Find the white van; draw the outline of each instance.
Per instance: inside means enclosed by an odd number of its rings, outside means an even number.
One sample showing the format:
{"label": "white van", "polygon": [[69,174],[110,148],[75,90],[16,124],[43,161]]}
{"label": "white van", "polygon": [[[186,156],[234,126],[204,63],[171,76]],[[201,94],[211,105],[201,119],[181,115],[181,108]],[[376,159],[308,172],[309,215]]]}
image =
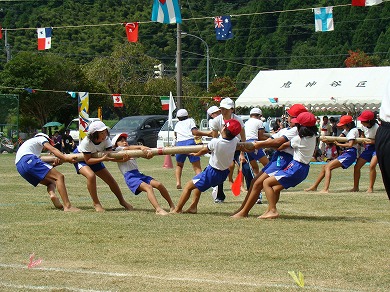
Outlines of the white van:
{"label": "white van", "polygon": [[[70,131],[70,134],[73,139],[77,145],[79,142],[79,118],[75,118],[77,119],[74,119],[68,124],[67,129],[71,130]],[[89,124],[94,121],[100,121],[100,119],[98,118],[89,118],[88,120],[88,124]]]}
{"label": "white van", "polygon": [[[179,119],[175,118],[173,120],[172,118],[173,127],[170,127],[169,132],[168,129],[168,120],[166,121],[160,130],[158,134],[157,143],[157,148],[167,147],[168,146],[172,146],[172,145],[174,141],[174,132],[173,130],[178,120]],[[169,137],[169,142],[168,139],[168,135]]]}

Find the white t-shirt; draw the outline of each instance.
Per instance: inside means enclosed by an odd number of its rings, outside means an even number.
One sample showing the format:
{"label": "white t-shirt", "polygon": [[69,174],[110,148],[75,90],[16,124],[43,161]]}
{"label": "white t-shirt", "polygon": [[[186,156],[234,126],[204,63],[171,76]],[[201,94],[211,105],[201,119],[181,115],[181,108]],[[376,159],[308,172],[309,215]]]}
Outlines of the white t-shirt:
{"label": "white t-shirt", "polygon": [[[346,137],[348,141],[353,140],[357,140],[355,139],[359,138],[359,132],[357,128],[353,128],[349,131],[344,130],[342,133],[346,136]],[[356,144],[354,144],[353,147],[354,148],[358,149],[358,145]]]}
{"label": "white t-shirt", "polygon": [[[294,128],[283,128],[279,131],[271,136],[271,138],[275,139],[278,138],[283,137],[288,140],[286,141],[291,141],[291,139],[297,136],[298,136],[298,132],[297,127],[292,127]],[[287,153],[291,155],[294,155],[294,149],[293,149],[290,147],[287,148],[280,151],[282,151]]]}
{"label": "white t-shirt", "polygon": [[207,147],[211,151],[211,155],[209,161],[209,165],[216,169],[220,170],[224,170],[228,169],[232,162],[234,158],[234,154],[236,150],[237,145],[239,141],[237,137],[236,137],[229,141],[220,137],[218,138],[214,138],[209,142]]}
{"label": "white t-shirt", "polygon": [[194,119],[190,118],[185,119],[187,120],[178,121],[175,126],[174,131],[176,133],[177,137],[177,141],[184,141],[192,139],[194,139],[194,135],[192,134],[192,130],[195,129],[197,129]]}
{"label": "white t-shirt", "polygon": [[[130,171],[137,169],[138,169],[138,165],[137,164],[136,159],[131,158],[131,159],[125,162],[117,162],[118,166],[120,170],[123,175],[127,172]],[[125,150],[124,149],[124,147],[118,147],[114,150],[119,151]]]}
{"label": "white t-shirt", "polygon": [[375,123],[371,128],[370,128],[363,126],[362,125],[362,129],[366,138],[373,139],[375,139],[376,133],[379,127],[379,125]]}
{"label": "white t-shirt", "polygon": [[37,136],[39,137],[34,137],[24,142],[19,148],[16,154],[15,160],[15,164],[25,155],[32,154],[39,157],[43,149],[43,145],[46,143],[50,143],[49,142],[46,138],[42,136]]}
{"label": "white t-shirt", "polygon": [[255,139],[258,140],[258,131],[264,129],[264,127],[263,122],[259,119],[251,117],[245,123],[245,130],[246,138],[247,140],[251,140]]}
{"label": "white t-shirt", "polygon": [[[220,134],[224,125],[225,125],[223,116],[221,113],[220,115],[209,121],[209,123],[211,130],[218,131]],[[238,116],[236,114],[232,114],[230,119],[234,119],[240,122],[242,129],[245,126],[242,119]],[[240,134],[236,136],[240,141],[241,139],[241,138]]]}
{"label": "white t-shirt", "polygon": [[313,155],[315,149],[316,143],[316,138],[315,136],[309,137],[302,137],[301,139],[298,135],[291,139],[290,144],[294,151],[293,158],[294,160],[305,164],[309,164]]}
{"label": "white t-shirt", "polygon": [[88,137],[85,137],[77,147],[78,151],[81,153],[93,153],[100,152],[110,149],[108,148],[112,148],[112,143],[109,137],[106,137],[106,139],[100,143],[98,144],[93,143]]}

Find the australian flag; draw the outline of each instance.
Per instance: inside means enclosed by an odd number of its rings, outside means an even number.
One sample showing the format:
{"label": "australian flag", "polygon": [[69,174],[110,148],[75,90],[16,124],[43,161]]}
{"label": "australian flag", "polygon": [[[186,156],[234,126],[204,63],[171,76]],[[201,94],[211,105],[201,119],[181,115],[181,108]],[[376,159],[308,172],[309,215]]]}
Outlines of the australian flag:
{"label": "australian flag", "polygon": [[217,40],[227,40],[233,38],[232,25],[230,16],[218,16],[214,18],[216,37]]}

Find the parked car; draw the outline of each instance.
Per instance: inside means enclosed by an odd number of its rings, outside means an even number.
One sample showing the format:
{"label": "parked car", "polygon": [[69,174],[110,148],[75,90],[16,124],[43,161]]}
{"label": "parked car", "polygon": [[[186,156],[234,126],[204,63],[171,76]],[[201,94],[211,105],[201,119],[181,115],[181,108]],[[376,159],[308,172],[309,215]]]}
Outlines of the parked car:
{"label": "parked car", "polygon": [[[169,132],[168,129],[168,120],[165,122],[163,126],[160,130],[158,134],[157,145],[158,148],[166,147],[168,146],[172,146],[174,139],[174,132],[173,130],[178,120],[179,119],[176,118],[172,119],[173,125],[173,127],[169,127]],[[168,142],[168,138],[169,136],[169,140]]]}
{"label": "parked car", "polygon": [[116,134],[123,133],[123,132],[128,134],[127,141],[129,145],[136,145],[134,144],[149,146],[147,147],[155,148],[157,145],[157,139],[159,131],[167,120],[167,116],[161,115],[146,115],[142,116],[132,116],[126,117],[117,122],[110,130],[110,137],[113,138]]}
{"label": "parked car", "polygon": [[[79,118],[75,118],[68,124],[67,129],[71,130],[70,131],[70,134],[76,144],[80,143],[79,142]],[[88,120],[88,124],[89,124],[94,121],[98,121],[101,119],[97,118],[89,118]]]}

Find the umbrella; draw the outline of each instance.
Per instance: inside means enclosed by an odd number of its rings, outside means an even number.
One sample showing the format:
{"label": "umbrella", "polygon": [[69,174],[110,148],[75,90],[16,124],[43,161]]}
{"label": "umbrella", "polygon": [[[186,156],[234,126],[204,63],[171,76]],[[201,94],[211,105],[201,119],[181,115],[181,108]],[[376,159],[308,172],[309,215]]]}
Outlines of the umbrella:
{"label": "umbrella", "polygon": [[43,127],[58,127],[62,126],[62,124],[58,122],[56,122],[52,121],[54,122],[49,122],[44,125]]}

